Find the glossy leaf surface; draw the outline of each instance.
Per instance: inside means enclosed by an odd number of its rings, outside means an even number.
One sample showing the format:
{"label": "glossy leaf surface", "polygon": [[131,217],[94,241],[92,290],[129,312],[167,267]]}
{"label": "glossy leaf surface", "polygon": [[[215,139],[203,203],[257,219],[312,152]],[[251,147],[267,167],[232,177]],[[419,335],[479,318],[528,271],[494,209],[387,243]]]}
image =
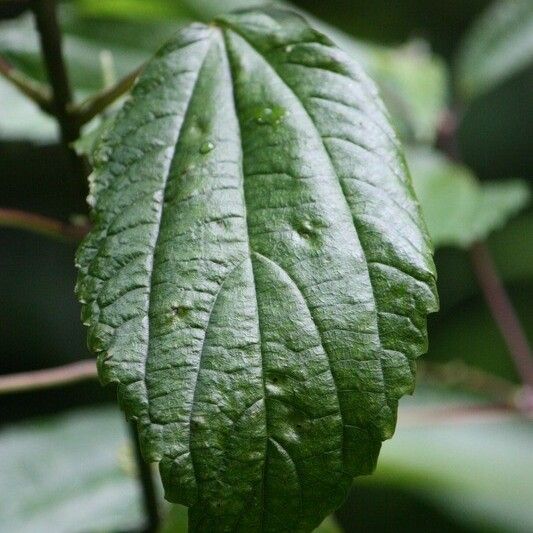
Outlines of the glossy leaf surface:
{"label": "glossy leaf surface", "polygon": [[414,359],[426,349],[426,313],[437,308],[431,251],[400,148],[374,87],[353,61],[298,16],[272,9],[224,16],[211,25],[190,25],[159,51],[144,71],[132,95],[95,152],[95,169],[91,181],[94,228],[78,252],[79,293],[91,348],[98,353],[100,375],[104,383],[118,382],[121,406],[138,421],[146,459],[159,462],[167,499],[189,506],[191,531],[309,531],[342,502],[353,476],[373,470],[382,440],[393,435],[398,397],[413,390]]}

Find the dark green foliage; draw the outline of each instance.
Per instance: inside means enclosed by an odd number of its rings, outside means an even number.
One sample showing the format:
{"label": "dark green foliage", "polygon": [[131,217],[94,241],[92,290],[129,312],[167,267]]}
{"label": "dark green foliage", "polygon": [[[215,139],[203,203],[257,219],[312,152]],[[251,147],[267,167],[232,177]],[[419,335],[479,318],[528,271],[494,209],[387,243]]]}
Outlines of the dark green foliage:
{"label": "dark green foliage", "polygon": [[393,435],[398,398],[414,388],[414,359],[426,349],[425,315],[437,307],[431,250],[398,143],[374,87],[352,60],[294,14],[273,9],[224,16],[209,26],[194,24],[181,31],[149,64],[125,106],[97,149],[90,197],[95,227],[78,252],[80,277],[77,289],[103,383],[118,382],[120,402],[130,417],[137,418],[146,459],[159,462],[167,499],[189,505],[192,531],[309,531],[342,502],[353,476],[373,470],[382,440]]}

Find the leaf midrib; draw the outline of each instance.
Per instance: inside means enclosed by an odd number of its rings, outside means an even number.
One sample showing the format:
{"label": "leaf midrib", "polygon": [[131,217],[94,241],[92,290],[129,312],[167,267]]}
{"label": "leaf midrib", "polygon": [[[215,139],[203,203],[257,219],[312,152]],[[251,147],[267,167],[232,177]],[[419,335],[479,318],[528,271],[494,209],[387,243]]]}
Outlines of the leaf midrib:
{"label": "leaf midrib", "polygon": [[[244,216],[246,223],[246,239],[248,250],[248,257],[250,261],[253,286],[253,290],[255,297],[255,306],[257,315],[258,341],[261,359],[261,379],[263,394],[263,400],[265,412],[265,440],[263,466],[261,478],[261,498],[260,521],[260,530],[263,530],[266,503],[265,498],[265,483],[267,467],[269,431],[269,410],[267,407],[267,395],[265,375],[265,370],[264,353],[262,341],[263,338],[257,294],[257,290],[255,270],[252,255],[253,251],[250,244],[249,236],[250,232],[245,191],[244,155],[239,114],[238,109],[235,92],[235,86],[230,56],[227,49],[226,36],[223,30],[220,28],[221,42],[225,53],[228,66],[228,74],[231,81],[231,91],[237,128],[237,133],[240,144],[240,165],[242,186],[241,188]],[[236,518],[237,525],[246,511],[247,505],[244,505],[241,515]],[[253,491],[250,497],[253,498]]]}
{"label": "leaf midrib", "polygon": [[[301,105],[309,121],[314,127],[317,137],[320,141],[323,147],[333,173],[336,177],[342,193],[342,197],[345,203],[348,213],[350,213],[353,227],[362,252],[374,304],[373,308],[376,325],[376,330],[381,350],[385,350],[382,339],[382,335],[380,331],[378,299],[376,293],[365,248],[360,237],[360,228],[353,214],[350,206],[347,200],[347,193],[342,179],[340,179],[332,157],[307,107],[304,102],[298,95],[293,88],[281,75],[274,65],[247,38],[232,25],[228,25],[225,31],[230,31],[243,39],[275,74],[280,82],[284,85]],[[393,410],[386,392],[387,388],[381,355],[379,359],[383,384],[383,395],[387,406],[392,412]],[[334,381],[342,424],[343,432],[342,442],[344,446],[345,438],[344,430],[345,422],[338,394],[338,385],[333,371],[332,376]],[[320,329],[317,326],[317,331],[320,337],[323,348],[328,360],[331,370],[331,360],[322,340]],[[313,323],[315,320],[312,313]]]}

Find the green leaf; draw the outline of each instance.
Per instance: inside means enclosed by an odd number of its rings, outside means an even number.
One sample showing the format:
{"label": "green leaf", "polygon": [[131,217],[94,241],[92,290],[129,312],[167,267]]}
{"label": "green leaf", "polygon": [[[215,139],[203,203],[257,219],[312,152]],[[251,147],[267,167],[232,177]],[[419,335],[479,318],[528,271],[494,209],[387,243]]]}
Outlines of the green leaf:
{"label": "green leaf", "polygon": [[[436,388],[418,387],[416,395],[402,403],[395,439],[384,446],[375,476],[363,479],[359,483],[382,484],[402,487],[433,502],[447,512],[466,522],[477,526],[484,525],[487,530],[525,532],[533,530],[533,485],[530,480],[533,469],[533,426],[526,419],[510,414],[490,415],[482,411],[475,417],[475,406],[486,404],[485,400]],[[449,416],[436,423],[435,411]],[[462,407],[464,411],[462,417],[458,410]]]}
{"label": "green leaf", "polygon": [[127,473],[128,432],[117,409],[106,407],[74,411],[58,416],[19,423],[3,430],[0,434],[0,489],[4,497],[0,499],[0,513],[2,530],[23,533],[51,530],[60,533],[96,531],[125,530],[139,527],[143,521],[137,482],[133,472]]}
{"label": "green leaf", "polygon": [[[60,14],[64,53],[67,69],[77,100],[84,99],[90,94],[102,88],[104,82],[101,55],[104,51],[111,58],[116,79],[129,73],[140,66],[153,52],[161,42],[176,32],[176,22],[117,20],[98,20],[81,16],[75,5],[61,5]],[[0,100],[2,104],[2,115],[0,121],[0,138],[20,138],[36,141],[56,141],[58,136],[56,121],[42,111],[24,96],[20,94],[4,80],[0,78]],[[0,21],[0,53],[25,73],[41,81],[47,80],[43,67],[38,37],[31,14],[9,21]]]}
{"label": "green leaf", "polygon": [[446,107],[448,98],[447,89],[448,82],[445,64],[432,54],[427,43],[418,40],[407,43],[400,47],[394,48],[359,43],[359,52],[355,41],[351,47],[353,56],[360,61],[368,73],[376,82],[388,110],[401,137],[408,140],[431,143],[435,140],[438,125],[443,111]]}
{"label": "green leaf", "polygon": [[335,519],[334,516],[330,515],[321,523],[319,527],[314,530],[314,533],[341,533],[342,530]]}
{"label": "green leaf", "polygon": [[95,150],[96,150],[99,140],[107,129],[110,128],[115,116],[114,112],[104,118],[99,118],[84,131],[77,140],[72,143],[73,148],[78,155],[87,157],[91,162]]}
{"label": "green leaf", "polygon": [[524,68],[533,65],[533,2],[529,0],[504,0],[493,3],[474,25],[466,37],[460,49],[457,67],[457,79],[460,92],[465,99],[470,99],[486,92]]}
{"label": "green leaf", "polygon": [[158,530],[159,533],[185,533],[188,531],[187,508],[181,505],[171,505],[167,514],[162,521],[161,526]]}
{"label": "green leaf", "polygon": [[451,162],[443,156],[429,149],[421,148],[410,150],[408,154],[409,165],[412,173],[414,186],[432,239],[435,246],[450,246],[467,247],[476,241],[485,238],[493,231],[503,226],[508,219],[524,208],[529,199],[529,189],[525,182],[518,180],[509,180],[493,183],[480,183],[468,168]]}
{"label": "green leaf", "polygon": [[[160,533],[171,533],[186,532],[188,526],[186,510],[183,506],[177,505],[172,505],[160,529]],[[337,523],[333,516],[328,516],[314,531],[314,533],[342,533],[342,530]]]}
{"label": "green leaf", "polygon": [[[372,44],[356,39],[335,27],[323,22],[302,9],[296,10],[320,31],[328,36],[362,65],[377,84],[395,126],[403,138],[427,142],[433,142],[442,110],[446,108],[448,79],[445,63],[432,54],[428,43],[419,39],[408,42],[398,47],[389,47]],[[97,0],[82,0],[80,5],[84,12],[103,15],[124,16],[146,20],[147,16],[152,18],[164,15],[183,21],[188,16],[199,20],[208,21],[217,15],[239,9],[257,7],[257,0],[227,0],[223,2],[216,0],[156,0],[148,13],[147,4],[144,0],[122,0],[110,3]],[[293,8],[291,3],[278,1],[275,5]]]}
{"label": "green leaf", "polygon": [[437,308],[432,254],[398,143],[372,84],[353,61],[298,16],[274,8],[224,16],[211,25],[192,24],[159,51],[143,73],[128,101],[97,149],[91,187],[94,227],[76,257],[80,272],[77,290],[89,330],[89,345],[97,354],[103,383],[118,382],[120,402],[130,417],[137,418],[146,460],[159,462],[167,499],[190,506],[191,531],[309,531],[342,502],[353,476],[373,470],[382,441],[393,434],[398,398],[413,389],[414,358],[426,350],[426,313]]}

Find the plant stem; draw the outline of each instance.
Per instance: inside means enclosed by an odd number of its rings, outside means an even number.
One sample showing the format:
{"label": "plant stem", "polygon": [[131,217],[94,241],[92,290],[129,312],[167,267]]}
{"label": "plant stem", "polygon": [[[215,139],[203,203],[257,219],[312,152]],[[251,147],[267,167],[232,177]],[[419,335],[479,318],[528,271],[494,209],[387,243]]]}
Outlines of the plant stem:
{"label": "plant stem", "polygon": [[[444,424],[454,424],[452,425],[464,424],[473,422],[478,423],[482,421],[492,422],[496,419],[499,419],[515,415],[514,411],[508,405],[482,404],[480,405],[472,404],[470,405],[464,405],[437,407],[419,408],[407,408],[400,412],[398,423],[399,429],[415,427],[433,427]],[[527,412],[523,414],[529,416]]]}
{"label": "plant stem", "polygon": [[74,185],[77,195],[84,198],[87,193],[87,186],[86,177],[89,172],[87,161],[76,154],[71,145],[80,135],[80,125],[75,118],[69,112],[68,108],[71,103],[72,95],[63,57],[62,48],[61,34],[57,18],[56,5],[56,0],[33,0],[32,6],[40,39],[42,53],[53,95],[53,112],[59,124],[62,142],[68,154],[72,175],[77,178]]}
{"label": "plant stem", "polygon": [[136,421],[129,422],[130,436],[134,451],[138,474],[142,489],[143,504],[148,521],[145,533],[154,533],[159,529],[160,520],[157,497],[154,482],[151,465],[145,462],[140,447]]}
{"label": "plant stem", "polygon": [[97,379],[97,373],[95,361],[91,360],[84,360],[54,368],[13,374],[0,376],[0,395],[25,392],[51,388],[67,385],[75,384],[82,381]]}
{"label": "plant stem", "polygon": [[67,223],[37,214],[27,212],[15,209],[0,208],[0,226],[26,230],[50,237],[65,241],[71,241],[78,242],[84,237],[88,230],[87,226],[79,226]]}
{"label": "plant stem", "polygon": [[417,362],[418,371],[421,380],[430,383],[442,386],[453,387],[458,387],[463,390],[476,393],[482,393],[491,397],[496,401],[515,407],[515,399],[520,390],[520,386],[518,386],[514,383],[487,372],[479,368],[467,365],[461,360],[455,360],[444,363],[440,363],[421,361]]}
{"label": "plant stem", "polygon": [[[504,339],[510,355],[523,382],[531,392],[533,386],[533,366],[532,351],[513,305],[497,270],[489,250],[485,243],[479,242],[472,245],[469,251],[473,270],[490,311]],[[457,134],[459,123],[459,118],[456,110],[451,109],[444,113],[439,127],[436,145],[450,160],[460,163],[461,157]]]}
{"label": "plant stem", "polygon": [[53,99],[54,113],[59,123],[63,142],[68,145],[79,137],[79,125],[69,116],[68,107],[72,99],[71,90],[63,57],[61,35],[56,13],[56,0],[34,0],[33,7],[37,27],[40,37],[41,47],[50,85],[53,91]]}
{"label": "plant stem", "polygon": [[0,74],[21,92],[35,103],[45,112],[49,114],[53,114],[53,108],[50,88],[30,78],[15,68],[4,58],[0,56]]}
{"label": "plant stem", "polygon": [[470,256],[473,268],[480,286],[493,317],[497,324],[503,336],[516,368],[524,384],[533,387],[533,362],[531,350],[525,333],[515,310],[499,276],[492,258],[485,243],[475,243],[470,250]]}
{"label": "plant stem", "polygon": [[92,96],[77,106],[71,106],[70,111],[76,118],[79,124],[84,124],[88,122],[130,89],[144,67],[143,65],[124,77],[112,86]]}

